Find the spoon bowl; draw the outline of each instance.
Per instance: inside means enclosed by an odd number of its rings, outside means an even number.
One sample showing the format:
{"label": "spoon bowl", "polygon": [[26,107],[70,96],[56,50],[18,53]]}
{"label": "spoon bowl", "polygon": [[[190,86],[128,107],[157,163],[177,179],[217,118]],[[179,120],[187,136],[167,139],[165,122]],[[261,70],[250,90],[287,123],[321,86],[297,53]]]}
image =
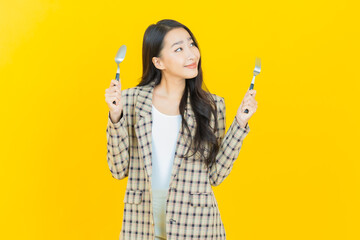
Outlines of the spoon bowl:
{"label": "spoon bowl", "polygon": [[[119,64],[124,60],[126,53],[127,48],[126,45],[122,45],[119,49],[115,57],[115,61],[117,65],[117,71],[115,79],[119,82],[120,70]],[[114,104],[117,104],[115,103],[117,102],[113,101]]]}
{"label": "spoon bowl", "polygon": [[115,57],[115,61],[117,64],[117,71],[115,79],[118,81],[119,81],[120,69],[119,64],[124,60],[126,53],[127,48],[126,45],[122,45],[119,49]]}

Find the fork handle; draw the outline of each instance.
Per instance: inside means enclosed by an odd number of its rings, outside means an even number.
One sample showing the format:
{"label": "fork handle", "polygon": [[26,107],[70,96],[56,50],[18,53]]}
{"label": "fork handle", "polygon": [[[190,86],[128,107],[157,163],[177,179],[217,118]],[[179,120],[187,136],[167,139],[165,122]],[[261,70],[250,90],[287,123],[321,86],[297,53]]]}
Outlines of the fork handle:
{"label": "fork handle", "polygon": [[[254,85],[255,84],[251,83],[249,90],[252,90],[254,86]],[[250,111],[247,109],[246,108],[244,112],[247,113]]]}
{"label": "fork handle", "polygon": [[254,86],[254,85],[255,84],[251,83],[249,90],[252,90]]}

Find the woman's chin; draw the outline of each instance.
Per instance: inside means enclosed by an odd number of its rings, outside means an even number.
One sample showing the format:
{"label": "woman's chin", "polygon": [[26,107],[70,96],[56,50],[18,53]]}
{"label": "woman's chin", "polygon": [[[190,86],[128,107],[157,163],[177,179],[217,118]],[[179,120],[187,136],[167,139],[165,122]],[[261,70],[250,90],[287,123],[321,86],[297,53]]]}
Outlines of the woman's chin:
{"label": "woman's chin", "polygon": [[195,70],[193,74],[189,74],[189,73],[185,75],[185,78],[188,79],[194,78],[198,75],[198,71],[196,69],[196,72]]}

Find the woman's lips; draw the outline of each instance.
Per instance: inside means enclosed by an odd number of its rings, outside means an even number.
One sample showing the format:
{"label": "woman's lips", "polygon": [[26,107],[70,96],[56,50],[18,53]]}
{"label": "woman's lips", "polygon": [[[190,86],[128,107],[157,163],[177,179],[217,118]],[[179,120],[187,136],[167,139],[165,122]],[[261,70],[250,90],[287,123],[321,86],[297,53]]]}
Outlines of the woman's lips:
{"label": "woman's lips", "polygon": [[198,66],[196,65],[198,64],[194,63],[193,64],[185,66],[185,67],[192,68],[196,68]]}

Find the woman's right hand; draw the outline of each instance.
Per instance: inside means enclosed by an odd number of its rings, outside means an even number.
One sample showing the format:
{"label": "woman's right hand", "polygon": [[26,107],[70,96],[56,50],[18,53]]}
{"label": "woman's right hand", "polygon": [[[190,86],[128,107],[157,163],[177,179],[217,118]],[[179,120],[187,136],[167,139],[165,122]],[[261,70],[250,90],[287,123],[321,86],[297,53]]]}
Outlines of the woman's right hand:
{"label": "woman's right hand", "polygon": [[111,120],[114,122],[118,122],[122,113],[123,105],[122,106],[121,91],[121,79],[118,80],[120,81],[115,80],[111,80],[110,87],[105,90],[105,100],[109,108]]}

